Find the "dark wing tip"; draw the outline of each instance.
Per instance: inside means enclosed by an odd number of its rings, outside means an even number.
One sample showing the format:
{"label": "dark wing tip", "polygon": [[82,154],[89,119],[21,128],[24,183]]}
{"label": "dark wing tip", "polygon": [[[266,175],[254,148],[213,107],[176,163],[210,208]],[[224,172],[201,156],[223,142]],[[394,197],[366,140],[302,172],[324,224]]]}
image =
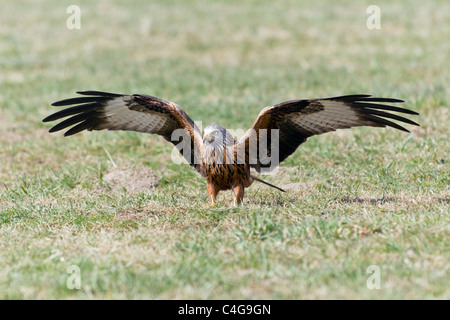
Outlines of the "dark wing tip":
{"label": "dark wing tip", "polygon": [[98,91],[94,91],[90,90],[88,91],[77,91],[76,93],[86,96],[87,97],[78,97],[66,99],[54,102],[50,105],[55,106],[63,106],[67,105],[78,104],[88,102],[99,102],[111,99],[116,97],[120,97],[125,95],[124,94],[120,94]]}
{"label": "dark wing tip", "polygon": [[117,97],[124,96],[124,94],[119,94],[107,92],[90,90],[85,90],[87,91],[77,91],[76,93],[83,95],[88,95],[88,96],[92,95],[96,95],[104,97]]}
{"label": "dark wing tip", "polygon": [[398,103],[402,103],[406,101],[400,99],[394,98],[385,98],[373,97],[372,95],[368,94],[352,94],[354,95],[349,95],[339,96],[328,98],[322,99],[325,100],[343,100],[357,102],[357,101],[374,102],[385,102]]}
{"label": "dark wing tip", "polygon": [[90,103],[78,105],[66,108],[52,114],[43,119],[43,122],[46,122],[58,120],[62,118],[80,113],[88,111],[95,110],[96,108],[101,106],[101,104],[96,102],[92,103]]}
{"label": "dark wing tip", "polygon": [[52,115],[50,115],[46,117],[41,121],[45,123],[46,122],[54,121],[52,119]]}
{"label": "dark wing tip", "polygon": [[384,118],[389,118],[416,126],[420,125],[413,121],[403,117],[387,112],[385,111],[392,111],[406,114],[419,115],[418,112],[409,109],[383,104],[386,103],[404,103],[405,101],[401,99],[392,98],[374,97],[364,94],[359,94],[355,95],[350,95],[330,98],[325,100],[335,100],[350,104],[351,106],[360,110],[359,112],[366,114],[365,118],[382,127],[389,126],[405,132],[410,132],[409,130],[393,122]]}
{"label": "dark wing tip", "polygon": [[368,94],[354,94],[352,95],[337,96],[333,97],[326,98],[310,99],[313,100],[332,100],[351,101],[359,101],[363,99],[366,99],[372,96]]}
{"label": "dark wing tip", "polygon": [[368,97],[357,99],[354,101],[364,101],[371,102],[369,101],[376,102],[385,102],[398,103],[402,103],[406,101],[400,99],[394,98],[386,98],[372,97],[370,96]]}
{"label": "dark wing tip", "polygon": [[69,100],[67,99],[63,99],[65,100],[61,100],[51,103],[51,106],[61,106],[66,105],[64,104],[66,100]]}

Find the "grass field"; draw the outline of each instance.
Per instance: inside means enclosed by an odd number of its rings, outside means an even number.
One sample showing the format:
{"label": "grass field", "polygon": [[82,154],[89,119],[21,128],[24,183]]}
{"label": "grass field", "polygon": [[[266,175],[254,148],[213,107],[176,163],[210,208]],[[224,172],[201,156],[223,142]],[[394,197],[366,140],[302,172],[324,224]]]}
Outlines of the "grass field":
{"label": "grass field", "polygon": [[[450,299],[450,182],[450,122],[449,115],[450,7],[447,1],[377,1],[381,11],[381,30],[369,30],[366,26],[368,2],[230,1],[124,1],[51,1],[3,1],[0,7],[0,277],[0,299],[317,299]],[[248,128],[263,107],[296,98],[309,98],[364,93],[407,100],[404,106],[420,112],[420,117],[411,117],[422,126],[410,128],[412,135],[392,129],[359,128],[313,137],[282,164],[279,173],[264,179],[289,190],[285,194],[255,183],[247,191],[244,207],[232,208],[232,192],[220,193],[217,206],[210,209],[205,181],[187,166],[171,163],[172,146],[159,137],[129,132],[87,132],[68,138],[47,132],[51,125],[40,121],[56,109],[49,103],[75,95],[76,90],[98,90],[122,93],[145,93],[176,102],[202,124],[218,123],[230,129]],[[154,187],[128,191],[104,179],[116,170],[129,170],[137,175],[152,172],[159,181]],[[81,30],[68,30],[66,8],[73,3],[81,8]],[[374,275],[379,275],[379,289],[369,288]],[[78,278],[80,288],[72,288]],[[371,265],[380,271],[372,274]]]}

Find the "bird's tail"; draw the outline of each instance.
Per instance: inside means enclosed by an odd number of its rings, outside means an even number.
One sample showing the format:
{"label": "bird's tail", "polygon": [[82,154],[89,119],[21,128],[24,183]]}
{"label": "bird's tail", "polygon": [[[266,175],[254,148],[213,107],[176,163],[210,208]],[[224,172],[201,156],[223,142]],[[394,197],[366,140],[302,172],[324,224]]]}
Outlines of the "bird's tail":
{"label": "bird's tail", "polygon": [[279,191],[286,192],[286,191],[278,187],[267,182],[252,175],[250,175],[251,178],[257,181],[265,184],[271,187],[278,189]]}

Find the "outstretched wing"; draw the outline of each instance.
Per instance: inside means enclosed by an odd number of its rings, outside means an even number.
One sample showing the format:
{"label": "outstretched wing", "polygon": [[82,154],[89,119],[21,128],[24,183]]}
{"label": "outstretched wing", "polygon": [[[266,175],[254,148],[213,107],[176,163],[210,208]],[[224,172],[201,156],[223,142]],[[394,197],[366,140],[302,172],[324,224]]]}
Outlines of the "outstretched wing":
{"label": "outstretched wing", "polygon": [[[375,98],[368,95],[348,95],[321,99],[297,100],[289,101],[263,109],[252,126],[237,143],[238,148],[246,148],[249,163],[258,171],[270,166],[266,163],[262,163],[259,152],[249,152],[253,155],[248,155],[250,142],[255,140],[258,146],[267,146],[267,156],[271,158],[272,152],[278,152],[278,163],[282,162],[297,149],[299,145],[305,142],[308,137],[336,130],[360,126],[384,127],[389,126],[404,131],[410,131],[387,119],[391,119],[414,125],[419,125],[415,122],[387,111],[418,115],[418,113],[407,109],[379,103],[397,103],[404,102],[403,100],[388,98]],[[271,129],[278,129],[278,142],[272,140]],[[267,134],[263,137],[261,129],[267,129]]]}
{"label": "outstretched wing", "polygon": [[161,135],[168,141],[174,144],[190,165],[195,167],[200,174],[205,175],[201,162],[199,149],[202,145],[202,136],[200,130],[184,110],[175,103],[150,96],[137,94],[127,95],[94,91],[79,91],[78,93],[85,96],[57,101],[51,105],[56,106],[72,106],[45,117],[42,122],[56,121],[62,118],[69,117],[52,127],[48,132],[53,132],[65,129],[72,126],[64,135],[69,136],[85,130],[118,130],[142,132]]}

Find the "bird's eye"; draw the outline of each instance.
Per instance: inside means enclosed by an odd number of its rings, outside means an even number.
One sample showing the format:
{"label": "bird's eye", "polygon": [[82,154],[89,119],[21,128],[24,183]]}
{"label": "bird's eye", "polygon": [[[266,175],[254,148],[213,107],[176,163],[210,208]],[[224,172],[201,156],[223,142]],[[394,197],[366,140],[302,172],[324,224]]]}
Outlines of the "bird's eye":
{"label": "bird's eye", "polygon": [[215,130],[213,133],[213,135],[217,135],[219,133],[218,130]]}

